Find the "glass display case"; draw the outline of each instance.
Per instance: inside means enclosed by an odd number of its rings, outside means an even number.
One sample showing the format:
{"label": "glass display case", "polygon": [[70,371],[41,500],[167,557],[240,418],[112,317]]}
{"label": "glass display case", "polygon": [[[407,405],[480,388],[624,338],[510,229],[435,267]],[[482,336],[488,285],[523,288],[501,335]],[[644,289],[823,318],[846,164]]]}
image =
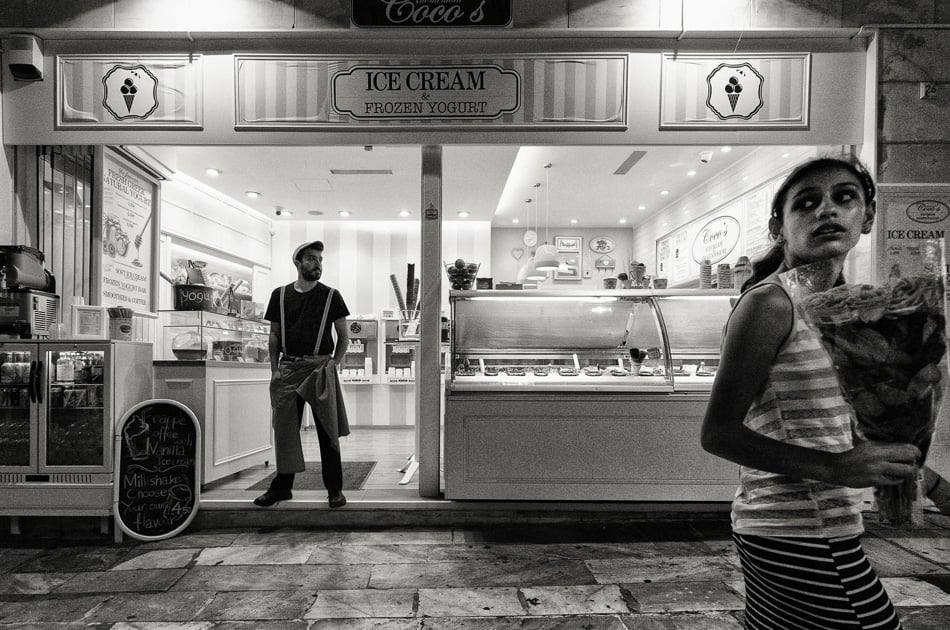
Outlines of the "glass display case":
{"label": "glass display case", "polygon": [[156,359],[161,360],[209,360],[252,363],[265,363],[269,361],[268,343],[269,323],[236,316],[219,314],[205,311],[163,310],[159,312],[162,332],[161,346]]}
{"label": "glass display case", "polygon": [[731,308],[732,292],[623,290],[617,291],[457,291],[451,295],[453,329],[450,386],[451,391],[533,391],[552,390],[653,392],[708,391],[718,366],[721,333]]}
{"label": "glass display case", "polygon": [[734,493],[737,466],[704,452],[700,444],[701,426],[720,356],[720,338],[736,294],[730,291],[633,289],[593,291],[451,291],[452,331],[450,371],[445,400],[444,478],[446,499],[596,501],[729,501]]}

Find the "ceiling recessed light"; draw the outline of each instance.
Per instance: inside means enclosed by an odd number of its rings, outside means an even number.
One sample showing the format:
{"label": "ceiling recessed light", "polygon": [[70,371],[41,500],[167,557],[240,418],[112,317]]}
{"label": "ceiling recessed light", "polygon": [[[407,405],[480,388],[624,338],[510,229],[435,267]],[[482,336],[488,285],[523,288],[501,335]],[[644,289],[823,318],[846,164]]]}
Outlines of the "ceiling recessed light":
{"label": "ceiling recessed light", "polygon": [[511,222],[514,224],[518,224],[520,222],[518,218],[516,217],[517,218],[513,218]]}
{"label": "ceiling recessed light", "polygon": [[571,220],[570,218],[570,223],[573,224],[577,224],[578,222],[578,220],[573,218]]}
{"label": "ceiling recessed light", "polygon": [[691,170],[687,172],[687,176],[691,177],[696,175],[696,171],[695,170]]}
{"label": "ceiling recessed light", "polygon": [[399,216],[404,218],[410,216],[410,212],[407,210],[402,210],[399,212]]}
{"label": "ceiling recessed light", "polygon": [[638,206],[638,210],[646,210],[646,206],[641,204],[641,205]]}
{"label": "ceiling recessed light", "polygon": [[220,169],[214,168],[206,168],[205,171],[206,175],[210,176],[211,177],[216,177],[220,175],[221,175],[222,171]]}
{"label": "ceiling recessed light", "polygon": [[351,216],[351,212],[347,210],[342,210],[338,212],[338,215],[342,217],[347,217]]}
{"label": "ceiling recessed light", "polygon": [[730,146],[722,146],[720,150],[721,152],[726,153],[730,152],[732,149],[732,147]]}
{"label": "ceiling recessed light", "polygon": [[261,195],[262,194],[256,191],[250,190],[245,192],[246,197],[250,199],[256,199],[260,197]]}
{"label": "ceiling recessed light", "polygon": [[462,218],[466,218],[470,216],[470,212],[463,210],[457,212],[458,216]]}
{"label": "ceiling recessed light", "polygon": [[619,221],[620,224],[625,224],[627,223],[627,219],[626,218],[623,218],[619,219]]}
{"label": "ceiling recessed light", "polygon": [[780,155],[782,156],[780,157],[784,158],[788,158],[790,157],[790,153],[784,153]]}
{"label": "ceiling recessed light", "polygon": [[287,217],[292,216],[294,212],[281,208],[277,208],[275,212],[276,216]]}
{"label": "ceiling recessed light", "polygon": [[324,213],[322,211],[316,210],[310,210],[312,211],[308,211],[308,215],[315,216],[322,216]]}
{"label": "ceiling recessed light", "polygon": [[665,196],[670,194],[670,191],[668,190],[661,190],[660,193],[660,195]]}

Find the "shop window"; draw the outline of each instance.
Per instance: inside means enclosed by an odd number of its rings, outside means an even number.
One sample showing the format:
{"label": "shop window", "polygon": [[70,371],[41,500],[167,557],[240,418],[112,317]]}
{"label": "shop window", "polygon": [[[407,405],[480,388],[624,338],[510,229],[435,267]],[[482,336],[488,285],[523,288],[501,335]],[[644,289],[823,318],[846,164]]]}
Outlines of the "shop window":
{"label": "shop window", "polygon": [[94,148],[86,146],[68,146],[58,147],[44,146],[37,149],[38,189],[37,236],[36,247],[44,253],[46,269],[56,278],[56,292],[61,298],[62,320],[66,325],[66,331],[71,329],[69,305],[74,304],[76,296],[85,297],[91,294],[93,247],[94,239],[93,198]]}

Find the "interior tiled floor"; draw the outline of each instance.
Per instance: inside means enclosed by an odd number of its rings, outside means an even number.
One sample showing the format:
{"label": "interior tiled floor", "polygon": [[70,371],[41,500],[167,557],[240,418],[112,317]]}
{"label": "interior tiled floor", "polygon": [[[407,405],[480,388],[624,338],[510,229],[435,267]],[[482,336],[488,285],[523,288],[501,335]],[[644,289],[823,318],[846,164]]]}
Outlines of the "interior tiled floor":
{"label": "interior tiled floor", "polygon": [[[577,630],[736,630],[742,627],[743,584],[727,521],[724,517],[673,521],[583,521],[555,524],[514,523],[486,528],[234,528],[190,531],[163,541],[113,543],[96,531],[77,529],[52,535],[38,531],[0,541],[0,628],[128,630],[304,630],[500,630]],[[950,517],[928,514],[925,528],[900,531],[876,527],[870,516],[866,550],[909,630],[947,630],[950,620]]]}
{"label": "interior tiled floor", "polygon": [[[415,434],[411,427],[384,428],[353,427],[350,435],[341,439],[341,451],[344,461],[373,461],[378,462],[360,491],[347,491],[347,497],[350,502],[389,500],[418,500],[418,476],[412,476],[405,485],[401,484],[405,475],[401,472],[414,452]],[[273,472],[274,463],[270,462],[268,466],[261,463],[244,470],[238,475],[215,482],[202,490],[202,501],[231,500],[251,502],[261,491],[247,489]],[[305,461],[320,461],[319,448],[315,429],[301,431]],[[295,497],[304,498],[325,499],[325,492],[295,492]]]}

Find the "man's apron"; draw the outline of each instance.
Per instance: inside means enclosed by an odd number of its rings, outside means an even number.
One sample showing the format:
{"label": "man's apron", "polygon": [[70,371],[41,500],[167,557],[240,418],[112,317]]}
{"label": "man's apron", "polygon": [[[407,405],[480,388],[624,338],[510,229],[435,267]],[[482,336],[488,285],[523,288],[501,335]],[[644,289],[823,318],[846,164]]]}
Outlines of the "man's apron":
{"label": "man's apron", "polygon": [[[300,357],[282,356],[278,365],[277,377],[271,379],[270,390],[277,470],[281,474],[305,472],[305,464],[300,436],[301,416],[298,410],[298,395],[310,404],[315,419],[328,435],[334,450],[340,451],[339,437],[349,435],[350,432],[336,363],[330,355],[314,355]],[[321,323],[315,353],[319,350],[334,289],[331,289]],[[284,286],[281,290],[281,334],[286,330],[283,310]],[[286,347],[285,339],[282,338],[282,348]]]}

